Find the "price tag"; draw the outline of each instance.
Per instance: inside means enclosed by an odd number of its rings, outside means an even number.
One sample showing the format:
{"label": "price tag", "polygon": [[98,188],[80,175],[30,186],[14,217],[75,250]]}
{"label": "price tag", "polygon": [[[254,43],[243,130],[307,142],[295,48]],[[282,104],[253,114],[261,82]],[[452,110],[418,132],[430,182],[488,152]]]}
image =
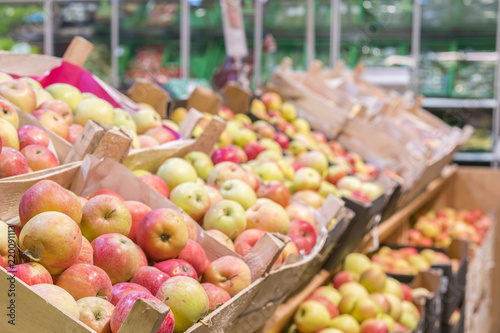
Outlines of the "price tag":
{"label": "price tag", "polygon": [[241,4],[240,0],[221,0],[221,5],[223,21],[223,27],[226,52],[227,56],[238,58],[242,58],[248,56],[248,51],[242,13]]}

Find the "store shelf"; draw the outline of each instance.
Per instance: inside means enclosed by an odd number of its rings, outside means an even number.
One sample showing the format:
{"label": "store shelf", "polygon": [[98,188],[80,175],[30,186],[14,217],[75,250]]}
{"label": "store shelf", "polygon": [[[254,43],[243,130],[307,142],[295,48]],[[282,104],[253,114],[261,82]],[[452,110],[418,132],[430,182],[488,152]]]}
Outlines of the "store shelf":
{"label": "store shelf", "polygon": [[476,109],[481,108],[492,109],[497,106],[497,101],[494,99],[469,99],[447,98],[435,98],[429,97],[424,99],[422,105],[425,108],[467,108]]}
{"label": "store shelf", "polygon": [[491,163],[493,160],[493,156],[494,156],[492,152],[457,152],[454,158],[455,162],[472,162]]}

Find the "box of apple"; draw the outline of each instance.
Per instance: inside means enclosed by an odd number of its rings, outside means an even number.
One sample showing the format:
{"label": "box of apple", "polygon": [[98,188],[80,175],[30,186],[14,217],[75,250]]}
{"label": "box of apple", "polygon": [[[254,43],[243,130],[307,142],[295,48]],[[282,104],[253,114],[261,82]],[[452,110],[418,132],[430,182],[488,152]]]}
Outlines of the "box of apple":
{"label": "box of apple", "polygon": [[160,115],[150,106],[145,104],[139,105],[140,109],[136,112],[130,113],[121,108],[116,108],[109,102],[91,93],[81,91],[72,85],[64,83],[56,83],[43,88],[39,82],[29,77],[14,79],[3,72],[0,81],[0,96],[10,101],[20,109],[35,116],[50,132],[65,140],[70,144],[74,144],[81,133],[88,120],[94,120],[107,126],[124,127],[130,129],[133,135],[132,148],[144,148],[157,146],[177,139],[179,127],[173,122],[168,120],[162,120]]}
{"label": "box of apple", "polygon": [[[387,276],[378,264],[372,262],[364,254],[352,253],[345,258],[343,270],[335,274],[331,283],[317,289],[299,305],[293,317],[293,321],[286,332],[310,333],[370,333],[411,332],[423,326],[427,309],[424,303],[431,303],[438,292],[440,276],[437,272],[427,277],[435,282],[433,286],[422,284],[418,282],[411,287]],[[435,324],[430,322],[429,326]]]}
{"label": "box of apple", "polygon": [[416,246],[447,248],[454,239],[465,240],[475,244],[481,244],[486,234],[492,228],[492,222],[490,217],[478,209],[474,210],[458,210],[448,207],[444,207],[439,209],[430,211],[418,218],[413,228],[408,231],[408,244]]}
{"label": "box of apple", "polygon": [[[112,160],[99,162],[100,169],[90,170],[81,192],[86,197],[78,196],[49,180],[38,182],[24,194],[19,205],[19,226],[16,231],[20,252],[15,263],[9,255],[8,239],[12,233],[5,222],[0,222],[0,245],[2,264],[9,272],[32,287],[33,291],[57,305],[98,332],[117,332],[120,328],[137,298],[166,303],[171,310],[161,327],[160,332],[183,332],[207,314],[245,289],[257,278],[243,259],[215,240],[209,247],[203,247],[211,237],[203,233],[187,215],[147,185],[134,178],[123,177],[112,179],[105,177],[111,165],[117,175],[127,170]],[[136,190],[120,194],[108,189],[95,190],[101,184],[111,184],[120,189],[125,179],[126,187],[137,186]],[[134,200],[125,201],[121,195],[130,198],[147,197],[150,205]],[[219,231],[224,243],[228,236]],[[232,304],[232,312],[236,311],[238,305]],[[172,194],[176,193],[176,187],[172,186]],[[279,252],[271,254],[277,258]],[[77,188],[83,186],[77,182]]]}

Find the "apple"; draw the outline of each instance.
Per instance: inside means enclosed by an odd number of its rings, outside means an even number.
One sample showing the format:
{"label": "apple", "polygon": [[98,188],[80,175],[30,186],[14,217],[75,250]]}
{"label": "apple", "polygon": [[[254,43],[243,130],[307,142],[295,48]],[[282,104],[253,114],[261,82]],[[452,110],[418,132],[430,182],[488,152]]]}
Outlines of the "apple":
{"label": "apple", "polygon": [[36,96],[34,91],[32,87],[28,84],[20,80],[11,80],[0,83],[0,96],[5,98],[18,107],[22,110],[29,113],[33,113],[36,107]]}
{"label": "apple", "polygon": [[396,296],[400,299],[403,299],[403,291],[401,285],[401,283],[395,279],[387,277],[386,282],[384,286],[383,292],[387,294],[387,293],[392,294]]}
{"label": "apple", "polygon": [[410,303],[413,299],[412,294],[412,290],[408,285],[401,283],[401,287],[403,291],[403,300],[410,301]]}
{"label": "apple", "polygon": [[41,124],[52,131],[56,134],[65,139],[67,139],[69,134],[69,127],[66,122],[63,118],[53,111],[44,109],[39,109],[32,114],[38,119]]}
{"label": "apple", "polygon": [[54,99],[63,101],[69,105],[74,112],[77,107],[82,100],[82,95],[80,91],[75,87],[68,84],[61,83],[57,83],[49,86],[44,89],[51,94]]}
{"label": "apple", "polygon": [[155,267],[148,266],[144,266],[137,269],[131,281],[133,283],[138,284],[144,287],[149,290],[151,294],[155,295],[160,287],[164,282],[170,278],[170,276],[164,272]]}
{"label": "apple", "polygon": [[311,190],[302,190],[293,194],[291,200],[294,201],[300,200],[299,201],[304,203],[315,209],[319,209],[323,203],[325,199],[318,192]]}
{"label": "apple", "polygon": [[321,303],[328,311],[332,320],[334,318],[339,315],[339,311],[337,307],[327,299],[321,296],[317,295],[310,295],[304,300],[307,301],[315,301]]}
{"label": "apple", "polygon": [[360,331],[360,327],[358,322],[350,315],[346,314],[342,314],[330,321],[328,326],[331,328],[335,328],[345,333],[359,333]]}
{"label": "apple", "polygon": [[333,165],[323,172],[323,176],[325,180],[334,185],[336,186],[340,179],[341,179],[347,176],[348,174],[347,175],[348,170],[343,166],[339,165]]}
{"label": "apple", "polygon": [[306,166],[316,170],[320,175],[327,170],[328,166],[328,160],[326,156],[322,152],[318,151],[310,151],[304,153],[299,156],[298,161],[300,163]]}
{"label": "apple", "polygon": [[[50,274],[45,267],[38,263],[34,262],[29,262],[31,263],[27,263],[11,266],[12,267],[6,266],[7,273],[8,272],[24,282],[28,285],[31,286],[38,284],[53,284],[53,280]],[[8,263],[7,259],[5,263]]]}
{"label": "apple", "polygon": [[336,306],[338,306],[342,298],[342,297],[339,292],[335,289],[328,285],[327,286],[323,286],[316,289],[311,295],[314,295],[319,296],[327,300],[331,303]]}
{"label": "apple", "polygon": [[208,185],[212,185],[218,188],[227,180],[232,179],[239,179],[244,181],[248,183],[248,179],[247,172],[239,165],[234,162],[227,161],[216,164],[210,172],[208,176],[206,181]]}
{"label": "apple", "polygon": [[207,229],[209,230],[205,230],[205,233],[210,235],[211,236],[216,240],[228,248],[233,251],[235,251],[235,247],[231,238],[227,236],[227,235],[220,231],[215,229]]}
{"label": "apple", "polygon": [[229,108],[225,106],[221,106],[221,107],[218,112],[218,116],[225,120],[230,120],[234,119],[234,115],[233,111]]}
{"label": "apple", "polygon": [[171,131],[165,128],[161,127],[153,127],[144,132],[144,135],[150,136],[156,139],[159,143],[159,144],[163,144],[167,142],[174,141],[175,137]]}
{"label": "apple", "polygon": [[227,291],[230,294],[231,298],[251,284],[251,272],[247,264],[242,260],[236,257],[230,256],[223,256],[211,262],[204,273],[202,281],[205,282],[211,283]]}
{"label": "apple", "polygon": [[3,178],[29,173],[29,168],[28,163],[25,157],[18,151],[12,148],[8,147],[2,147],[0,154],[0,179]]}
{"label": "apple", "polygon": [[371,182],[363,182],[361,186],[361,190],[367,194],[370,200],[373,200],[383,194],[384,192],[383,188],[379,185],[375,183]]}
{"label": "apple", "polygon": [[34,89],[37,88],[42,88],[42,86],[39,82],[34,79],[30,77],[22,77],[18,79],[24,82],[28,84],[28,85]]}
{"label": "apple", "polygon": [[223,198],[228,200],[232,200],[239,203],[245,210],[249,208],[255,204],[257,199],[256,194],[252,188],[248,184],[241,180],[237,179],[231,179],[226,181],[220,186],[219,191]]}
{"label": "apple", "polygon": [[48,100],[43,103],[39,106],[36,108],[41,109],[46,109],[54,111],[56,113],[63,118],[66,122],[68,126],[72,125],[73,123],[73,114],[70,106],[66,103],[60,100],[51,99],[53,100]]}
{"label": "apple", "polygon": [[81,101],[77,106],[74,112],[74,122],[83,126],[90,120],[94,120],[99,122],[105,125],[112,126],[114,125],[114,109],[112,105],[108,102],[102,99],[98,98],[89,98]]}
{"label": "apple", "polygon": [[376,318],[384,322],[385,322],[389,329],[389,332],[393,332],[395,330],[395,326],[396,324],[394,319],[388,314],[384,313],[380,313]]}
{"label": "apple", "polygon": [[3,82],[9,81],[13,80],[13,77],[6,73],[0,72],[0,83]]}
{"label": "apple", "polygon": [[242,128],[235,133],[233,137],[233,143],[238,146],[242,148],[244,148],[246,144],[247,144],[252,141],[256,141],[257,140],[257,136],[255,132],[251,130],[246,128]]}
{"label": "apple", "polygon": [[42,88],[33,88],[35,94],[36,100],[36,107],[38,108],[40,105],[46,101],[51,100],[53,99],[52,95],[47,91]]}
{"label": "apple", "polygon": [[8,101],[4,100],[0,100],[0,119],[3,119],[7,121],[11,124],[17,129],[19,125],[19,118],[16,110],[13,104]]}
{"label": "apple", "polygon": [[83,126],[82,126],[78,124],[73,124],[69,126],[68,131],[68,135],[66,139],[68,142],[74,145],[79,137],[83,131]]}
{"label": "apple", "polygon": [[122,126],[130,128],[133,132],[137,132],[137,127],[131,115],[126,111],[120,108],[114,108],[114,126],[122,127],[120,126]]}
{"label": "apple", "polygon": [[362,182],[357,178],[353,176],[346,176],[342,178],[335,184],[339,189],[343,189],[351,191],[357,190],[361,190]]}
{"label": "apple", "polygon": [[40,145],[34,144],[26,147],[21,150],[21,152],[26,159],[28,163],[29,168],[33,171],[37,171],[55,167],[59,165],[57,158],[47,147]]}
{"label": "apple", "polygon": [[187,262],[183,260],[179,259],[171,259],[159,262],[158,262],[153,266],[171,277],[178,276],[183,276],[190,277],[198,281],[198,276],[194,267]]}
{"label": "apple", "polygon": [[80,299],[76,302],[78,306],[79,312],[79,320],[92,329],[98,333],[111,333],[110,322],[115,306],[106,300],[99,297],[86,297]]}
{"label": "apple", "polygon": [[370,298],[374,301],[381,310],[384,313],[388,314],[390,311],[391,304],[390,304],[385,295],[379,292],[374,292],[370,294]]}
{"label": "apple", "polygon": [[123,235],[127,235],[130,233],[132,224],[132,217],[130,212],[126,205],[116,197],[111,195],[102,194],[91,198],[88,201],[82,209],[82,219],[80,225],[84,237],[85,237],[91,242],[98,237],[105,234],[114,233],[118,233]]}
{"label": "apple", "polygon": [[157,261],[161,261],[173,258],[179,254],[187,243],[188,239],[188,233],[186,224],[182,216],[177,212],[171,209],[165,208],[154,209],[145,215],[139,224],[136,235],[137,242],[145,252],[150,259]]}
{"label": "apple", "polygon": [[284,175],[278,164],[274,161],[270,160],[266,160],[259,163],[253,168],[253,172],[263,180],[265,181],[274,180],[281,181],[284,179]]}
{"label": "apple", "polygon": [[268,110],[280,110],[282,106],[282,101],[281,96],[274,92],[267,92],[262,95],[260,99],[267,109]]}
{"label": "apple", "polygon": [[45,147],[49,147],[49,137],[47,133],[42,129],[38,127],[30,125],[25,125],[18,128],[19,146],[21,150],[25,147],[31,145],[41,145]]}
{"label": "apple", "polygon": [[143,134],[149,129],[162,126],[161,117],[155,110],[149,109],[141,109],[136,112],[132,116],[137,128],[137,134]]}
{"label": "apple", "polygon": [[69,293],[60,287],[55,285],[49,284],[39,284],[31,286],[32,291],[49,301],[56,305],[63,310],[69,314],[79,320],[79,311],[77,303]]}
{"label": "apple", "polygon": [[187,244],[183,249],[178,256],[178,259],[184,260],[192,266],[195,270],[198,276],[202,275],[206,269],[208,265],[208,260],[205,252],[202,246],[197,242],[192,240],[188,240]]}
{"label": "apple", "polygon": [[360,333],[389,333],[390,331],[389,327],[386,323],[385,321],[378,319],[371,318],[362,322],[360,329]]}
{"label": "apple", "polygon": [[380,313],[380,309],[376,303],[370,298],[359,298],[356,302],[352,310],[351,314],[358,322],[362,322],[368,319],[372,318],[376,318],[379,313]]}
{"label": "apple", "polygon": [[257,158],[259,154],[266,150],[266,148],[261,145],[258,141],[252,141],[248,143],[247,143],[244,148],[246,154],[248,158],[248,160],[253,160]]}
{"label": "apple", "polygon": [[19,142],[18,135],[16,128],[8,121],[2,118],[0,118],[0,139],[1,137],[3,147],[9,147],[14,149],[18,151],[20,146]]}
{"label": "apple", "polygon": [[318,194],[325,198],[330,194],[339,197],[341,195],[339,191],[335,186],[335,185],[328,183],[330,182],[324,181],[320,184],[320,187],[318,191]]}
{"label": "apple", "polygon": [[235,239],[234,244],[235,252],[242,256],[247,255],[252,249],[255,244],[257,243],[261,236],[263,236],[266,232],[262,230],[256,229],[248,229],[244,231]]}
{"label": "apple", "polygon": [[206,315],[209,309],[209,299],[204,289],[196,280],[182,276],[178,276],[170,279],[163,283],[156,295],[157,299],[162,299],[166,305],[170,307],[175,319],[175,332],[183,332],[193,325],[193,324]]}
{"label": "apple", "polygon": [[150,148],[155,147],[160,145],[160,144],[154,137],[146,135],[139,135],[138,138],[140,146],[140,148]]}
{"label": "apple", "polygon": [[91,243],[84,237],[82,237],[82,243],[80,253],[76,261],[75,261],[74,265],[79,264],[88,264],[93,265],[93,249]]}
{"label": "apple", "polygon": [[370,260],[366,255],[358,253],[350,253],[345,257],[344,262],[344,270],[349,271],[358,274],[356,275],[360,275],[371,266],[371,262]]}
{"label": "apple", "polygon": [[299,220],[290,220],[290,226],[288,234],[290,237],[290,234],[297,234],[302,236],[306,242],[304,250],[308,255],[316,243],[317,233],[313,226],[309,223],[305,221]]}
{"label": "apple", "polygon": [[369,293],[382,292],[384,288],[386,281],[386,274],[378,268],[372,267],[366,270],[361,274],[359,282],[362,285],[367,289]]}
{"label": "apple", "polygon": [[91,242],[94,250],[94,261],[95,265],[103,269],[108,275],[113,285],[114,284],[130,280],[134,274],[138,264],[138,255],[136,247],[134,243],[124,235],[116,233],[110,233],[99,236]]}
{"label": "apple", "polygon": [[188,234],[188,239],[195,241],[197,241],[198,235],[198,230],[195,222],[184,212],[182,212],[181,215],[186,225]]}
{"label": "apple", "polygon": [[354,308],[355,303],[360,299],[358,295],[352,295],[348,294],[343,297],[342,298],[338,306],[339,310],[341,314],[351,314],[351,313]]}
{"label": "apple", "polygon": [[210,283],[202,283],[201,285],[205,291],[208,297],[209,301],[209,310],[214,310],[219,306],[223,304],[231,299],[231,297],[228,292],[223,289],[216,286]]}
{"label": "apple", "polygon": [[205,185],[205,188],[209,196],[210,202],[210,207],[223,200],[225,200],[224,199],[217,188],[213,186],[209,185]]}
{"label": "apple", "polygon": [[313,210],[305,205],[298,203],[294,202],[287,205],[285,209],[287,214],[291,220],[297,219],[306,221],[314,225],[315,223],[314,214]]}
{"label": "apple", "polygon": [[136,241],[136,231],[140,221],[151,209],[150,207],[138,201],[124,201],[123,203],[129,211],[131,215],[131,226],[129,234],[126,236],[134,242]]}
{"label": "apple", "polygon": [[281,182],[274,180],[265,181],[260,184],[256,193],[258,198],[266,198],[271,200],[279,204],[283,207],[287,207],[290,199],[290,190]]}
{"label": "apple", "polygon": [[322,181],[322,177],[316,170],[309,167],[303,167],[296,171],[293,180],[294,189],[298,191],[303,190],[314,190],[314,191],[318,190]]}
{"label": "apple", "polygon": [[45,267],[52,275],[61,273],[65,269],[74,264],[80,253],[82,243],[81,239],[82,235],[78,225],[68,216],[59,212],[53,211],[38,214],[28,221],[23,227],[19,238],[20,248],[25,255],[33,257],[33,259]]}
{"label": "apple", "polygon": [[[161,303],[161,300],[147,293],[141,292],[135,292],[127,295],[120,300],[115,306],[115,308],[111,317],[110,326],[113,333],[118,333],[123,323],[124,323],[136,300],[139,298],[155,303]],[[157,333],[170,333],[174,332],[174,327],[175,323],[173,311],[169,311],[163,322],[157,331]]]}
{"label": "apple", "polygon": [[335,289],[339,289],[343,284],[350,282],[359,282],[359,275],[356,273],[349,271],[342,271],[334,275],[332,282],[333,284]]}
{"label": "apple", "polygon": [[294,316],[293,320],[299,331],[305,333],[314,333],[328,326],[331,316],[327,308],[321,303],[315,300],[307,300],[300,304]]}
{"label": "apple", "polygon": [[290,225],[290,220],[284,208],[278,204],[268,199],[262,198],[257,199],[256,204],[246,210],[247,227],[251,228],[264,230],[270,232],[277,232],[287,235]]}
{"label": "apple", "polygon": [[188,114],[188,110],[187,109],[182,107],[179,107],[175,109],[170,116],[170,120],[171,119],[178,124],[181,124],[184,119],[187,115]]}
{"label": "apple", "polygon": [[401,306],[401,299],[396,296],[393,294],[388,293],[384,293],[384,295],[389,303],[390,303],[390,307],[389,314],[396,322],[400,318],[402,309]]}
{"label": "apple", "polygon": [[165,181],[169,190],[172,191],[180,184],[188,182],[196,182],[198,177],[196,171],[192,165],[187,161],[181,158],[171,158],[164,162],[157,171],[157,175]]}
{"label": "apple", "polygon": [[185,155],[184,158],[187,161],[193,166],[198,176],[204,180],[206,180],[210,171],[211,171],[214,165],[211,159],[208,155],[203,152],[195,151],[196,152],[191,152]]}
{"label": "apple", "polygon": [[245,230],[247,226],[245,211],[241,205],[235,201],[229,200],[223,200],[209,208],[204,217],[203,222],[203,227],[205,230],[214,229],[218,230],[222,232],[233,240]]}
{"label": "apple", "polygon": [[169,189],[163,179],[155,175],[151,174],[140,175],[139,177],[142,181],[154,189],[158,192],[163,196],[167,198],[169,198]]}
{"label": "apple", "polygon": [[274,140],[283,148],[281,149],[287,149],[289,144],[290,140],[287,135],[281,132],[276,132],[274,136]]}
{"label": "apple", "polygon": [[239,158],[238,158],[236,150],[232,147],[230,146],[226,146],[228,147],[219,148],[215,150],[212,154],[211,159],[213,163],[215,165],[225,161],[228,161],[239,164],[240,162]]}
{"label": "apple", "polygon": [[152,295],[148,289],[143,286],[136,283],[128,282],[121,282],[123,283],[118,283],[113,285],[112,288],[112,296],[110,300],[111,303],[116,306],[117,303],[123,298],[127,295],[132,293],[139,292],[145,293],[151,295]]}
{"label": "apple", "polygon": [[183,210],[196,221],[200,221],[209,208],[210,203],[210,199],[208,193],[203,185],[200,185],[193,182],[187,182],[180,184],[174,188],[170,194],[170,200],[176,205]]}
{"label": "apple", "polygon": [[355,282],[349,282],[342,284],[340,288],[338,290],[343,297],[347,296],[345,295],[350,295],[354,296],[358,298],[367,298],[369,295],[368,291],[361,285],[359,283]]}
{"label": "apple", "polygon": [[402,311],[401,315],[399,319],[399,322],[406,327],[411,330],[415,330],[417,328],[420,317],[419,311],[418,310],[413,303],[409,302],[405,300],[406,301],[402,301],[401,305]]}
{"label": "apple", "polygon": [[89,200],[97,196],[102,195],[108,195],[113,196],[117,198],[121,201],[125,201],[123,197],[117,193],[113,191],[108,189],[103,188],[87,196],[88,201]]}
{"label": "apple", "polygon": [[71,294],[75,300],[78,300],[85,297],[97,296],[107,298],[105,299],[110,299],[112,295],[112,284],[110,279],[104,270],[97,266],[86,264],[76,264],[65,270],[59,277],[56,284]]}

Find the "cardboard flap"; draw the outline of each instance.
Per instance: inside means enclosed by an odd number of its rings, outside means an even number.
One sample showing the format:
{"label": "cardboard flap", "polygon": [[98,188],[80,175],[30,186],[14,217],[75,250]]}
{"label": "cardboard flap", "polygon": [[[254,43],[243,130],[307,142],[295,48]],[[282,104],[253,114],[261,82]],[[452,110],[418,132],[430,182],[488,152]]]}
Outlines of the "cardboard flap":
{"label": "cardboard flap", "polygon": [[424,288],[435,294],[439,293],[440,287],[442,274],[440,270],[434,269],[430,269],[426,271],[419,271],[413,280],[411,284],[412,289],[419,288]]}
{"label": "cardboard flap", "polygon": [[39,76],[44,74],[54,68],[59,67],[62,63],[62,59],[50,56],[30,54],[31,55],[17,54],[5,51],[0,51],[0,71],[19,76]]}
{"label": "cardboard flap", "polygon": [[137,79],[127,92],[127,94],[134,102],[139,103],[146,103],[150,105],[160,114],[162,118],[167,118],[167,104],[170,99],[170,94],[162,88],[153,82],[149,80],[145,79]]}
{"label": "cardboard flap", "polygon": [[249,90],[244,88],[235,82],[229,82],[223,87],[222,92],[225,98],[224,105],[230,109],[235,113],[247,113],[250,107],[250,103],[252,95],[252,92]]}
{"label": "cardboard flap", "polygon": [[191,108],[185,118],[182,122],[179,129],[179,134],[182,140],[183,139],[189,139],[192,135],[192,133],[198,123],[202,118],[203,120],[203,114],[202,114],[197,110],[193,108]]}
{"label": "cardboard flap", "polygon": [[201,86],[197,86],[188,99],[187,104],[187,109],[195,108],[201,112],[205,112],[216,115],[218,112],[222,103],[222,98],[218,94],[211,90]]}
{"label": "cardboard flap", "polygon": [[63,56],[63,60],[64,60],[78,66],[83,67],[83,66],[94,48],[93,44],[81,36],[74,37]]}

